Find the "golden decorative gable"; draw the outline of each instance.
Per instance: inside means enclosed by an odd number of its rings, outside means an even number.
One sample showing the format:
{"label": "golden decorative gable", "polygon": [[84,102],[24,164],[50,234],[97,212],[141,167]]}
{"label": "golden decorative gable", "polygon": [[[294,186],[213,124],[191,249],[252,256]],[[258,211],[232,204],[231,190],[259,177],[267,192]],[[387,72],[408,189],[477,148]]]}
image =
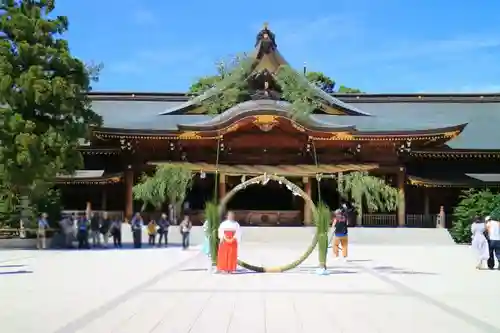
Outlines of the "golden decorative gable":
{"label": "golden decorative gable", "polygon": [[200,139],[203,137],[198,133],[200,132],[190,131],[186,131],[180,134],[179,133],[178,139],[191,140],[196,139]]}

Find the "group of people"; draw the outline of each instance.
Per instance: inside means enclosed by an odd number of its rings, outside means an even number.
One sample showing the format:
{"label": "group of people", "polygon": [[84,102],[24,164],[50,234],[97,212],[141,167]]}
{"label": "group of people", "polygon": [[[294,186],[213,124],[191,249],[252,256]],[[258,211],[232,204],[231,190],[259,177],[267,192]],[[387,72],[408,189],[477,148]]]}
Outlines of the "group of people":
{"label": "group of people", "polygon": [[73,248],[73,239],[77,240],[79,249],[88,249],[92,246],[93,248],[108,247],[110,237],[112,238],[114,247],[121,248],[122,246],[121,238],[122,234],[122,222],[119,217],[110,218],[107,213],[100,214],[92,213],[90,214],[83,214],[79,215],[75,214],[63,216],[59,224],[65,237],[65,246],[69,248]]}
{"label": "group of people", "polygon": [[[148,244],[152,246],[156,246],[156,240],[158,237],[158,246],[162,246],[162,240],[164,241],[164,245],[168,247],[168,236],[169,228],[171,224],[167,217],[167,214],[163,213],[158,221],[151,219],[147,225],[148,239]],[[189,248],[190,233],[192,228],[192,223],[188,215],[185,215],[178,227],[182,237],[182,248],[186,250]],[[134,238],[134,246],[141,247],[142,240],[140,239],[142,236],[142,218],[138,212],[132,221],[132,227]]]}
{"label": "group of people", "polygon": [[481,269],[484,267],[484,263],[487,263],[488,268],[493,269],[495,264],[495,257],[497,258],[498,264],[497,269],[500,270],[500,222],[491,218],[489,215],[484,220],[477,216],[474,220],[471,226],[472,240],[471,245],[476,255],[477,261],[476,269]]}
{"label": "group of people", "polygon": [[[164,212],[158,220],[151,219],[146,225],[140,213],[136,213],[130,221],[126,219],[124,221],[118,217],[111,217],[105,212],[101,214],[97,213],[72,214],[63,216],[59,223],[60,229],[64,237],[64,246],[68,248],[74,248],[73,243],[76,239],[78,243],[77,248],[81,249],[100,248],[107,248],[109,243],[110,238],[112,237],[114,248],[122,248],[122,224],[130,224],[132,235],[134,248],[142,248],[142,237],[144,226],[148,234],[148,244],[152,246],[168,246],[168,235],[171,222]],[[37,249],[46,249],[46,232],[49,228],[48,215],[44,212],[38,220],[37,239]],[[182,245],[183,249],[187,249],[190,244],[190,233],[192,228],[192,224],[187,214],[178,226],[182,236]]]}

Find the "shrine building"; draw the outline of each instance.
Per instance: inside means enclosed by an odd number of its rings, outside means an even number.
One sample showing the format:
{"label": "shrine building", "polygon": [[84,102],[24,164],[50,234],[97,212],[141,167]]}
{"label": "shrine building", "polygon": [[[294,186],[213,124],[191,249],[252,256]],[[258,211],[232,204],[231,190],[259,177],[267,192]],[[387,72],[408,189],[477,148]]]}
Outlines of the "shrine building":
{"label": "shrine building", "polygon": [[[57,180],[65,210],[83,211],[89,202],[93,210],[112,211],[129,217],[143,205],[133,200],[132,189],[143,173],[151,172],[161,163],[176,163],[184,165],[194,173],[194,183],[187,196],[190,214],[195,222],[200,220],[205,202],[213,196],[214,188],[218,185],[219,197],[245,179],[265,173],[284,176],[301,186],[316,200],[319,185],[322,199],[333,208],[338,207],[340,200],[335,179],[326,176],[318,182],[318,175],[335,175],[352,171],[366,171],[383,178],[398,189],[405,199],[395,212],[373,213],[363,212],[362,226],[400,226],[433,227],[441,205],[449,215],[462,189],[473,187],[494,187],[500,183],[500,94],[329,94],[307,81],[320,104],[312,114],[300,118],[292,117],[291,104],[280,98],[280,88],[274,77],[279,67],[288,63],[280,53],[273,33],[266,26],[258,35],[252,58],[252,72],[246,79],[251,92],[246,99],[215,116],[208,114],[202,103],[224,86],[211,89],[194,99],[184,93],[117,93],[95,92],[90,94],[94,111],[103,117],[103,127],[94,128],[90,142],[81,148],[85,163],[85,169]],[[279,183],[270,182],[265,186],[252,186],[238,193],[228,204],[243,225],[301,225],[311,223],[311,217],[302,199],[294,196]],[[295,73],[300,80],[305,80],[301,69]],[[216,171],[221,177],[213,177]]]}

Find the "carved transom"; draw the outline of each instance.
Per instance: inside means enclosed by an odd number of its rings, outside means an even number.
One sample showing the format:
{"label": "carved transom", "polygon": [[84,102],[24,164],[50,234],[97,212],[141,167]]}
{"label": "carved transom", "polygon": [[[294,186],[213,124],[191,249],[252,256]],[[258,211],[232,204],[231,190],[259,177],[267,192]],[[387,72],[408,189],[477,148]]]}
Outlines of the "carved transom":
{"label": "carved transom", "polygon": [[254,119],[253,124],[260,128],[262,131],[267,132],[271,130],[278,124],[277,116],[269,115],[258,115],[254,117]]}

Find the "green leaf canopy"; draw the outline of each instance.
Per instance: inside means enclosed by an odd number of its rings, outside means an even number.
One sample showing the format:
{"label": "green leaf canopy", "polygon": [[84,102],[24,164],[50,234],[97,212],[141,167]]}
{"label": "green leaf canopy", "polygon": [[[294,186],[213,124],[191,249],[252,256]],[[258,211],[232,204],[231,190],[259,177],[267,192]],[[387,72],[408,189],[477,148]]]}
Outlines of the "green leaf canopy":
{"label": "green leaf canopy", "polygon": [[142,175],[140,182],[133,187],[133,194],[135,199],[143,202],[142,210],[146,210],[148,203],[157,209],[161,209],[163,203],[169,201],[173,204],[179,204],[183,202],[187,192],[190,188],[192,184],[192,174],[190,170],[178,165],[166,164],[157,167],[155,172],[152,176]]}

